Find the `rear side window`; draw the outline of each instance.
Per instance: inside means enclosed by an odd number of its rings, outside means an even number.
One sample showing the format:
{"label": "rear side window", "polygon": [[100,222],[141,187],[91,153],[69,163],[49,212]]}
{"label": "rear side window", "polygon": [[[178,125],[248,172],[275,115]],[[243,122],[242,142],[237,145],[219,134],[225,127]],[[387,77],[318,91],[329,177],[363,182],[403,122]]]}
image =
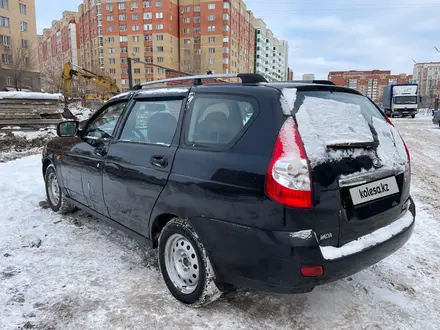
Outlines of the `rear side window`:
{"label": "rear side window", "polygon": [[141,143],[156,144],[170,146],[176,131],[182,103],[183,99],[171,100],[166,100],[146,100],[148,101],[141,100],[136,102],[131,111],[124,125],[120,138],[121,141]]}
{"label": "rear side window", "polygon": [[378,119],[385,120],[382,114],[367,97],[360,95],[348,93],[341,92],[323,91],[300,91],[300,89],[297,93],[297,97],[295,105],[294,112],[298,111],[298,110],[303,103],[306,97],[310,97],[335,101],[359,106],[361,112],[364,118],[370,123],[372,123],[373,116]]}
{"label": "rear side window", "polygon": [[186,124],[185,139],[186,145],[212,147],[227,147],[237,139],[245,130],[252,117],[256,115],[257,109],[257,103],[253,98],[233,95],[217,95],[199,94],[191,101],[189,112],[189,119]]}

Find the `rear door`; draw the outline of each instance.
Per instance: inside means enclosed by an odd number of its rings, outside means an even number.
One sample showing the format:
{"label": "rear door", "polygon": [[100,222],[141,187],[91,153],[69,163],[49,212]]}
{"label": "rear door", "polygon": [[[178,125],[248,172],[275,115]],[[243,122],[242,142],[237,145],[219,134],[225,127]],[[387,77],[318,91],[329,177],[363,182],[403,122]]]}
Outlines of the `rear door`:
{"label": "rear door", "polygon": [[144,236],[149,237],[148,223],[151,212],[158,198],[168,179],[178,145],[180,125],[181,110],[188,92],[167,93],[163,91],[147,96],[141,93],[133,101],[124,119],[125,123],[120,129],[117,137],[110,147],[104,164],[103,183],[104,198],[110,217],[114,220]]}
{"label": "rear door", "polygon": [[306,150],[312,172],[315,206],[317,216],[314,219],[314,226],[322,245],[342,245],[392,222],[403,212],[409,197],[409,162],[403,141],[394,127],[388,123],[383,115],[368,98],[357,94],[335,89],[323,90],[297,89],[294,112],[300,134]]}

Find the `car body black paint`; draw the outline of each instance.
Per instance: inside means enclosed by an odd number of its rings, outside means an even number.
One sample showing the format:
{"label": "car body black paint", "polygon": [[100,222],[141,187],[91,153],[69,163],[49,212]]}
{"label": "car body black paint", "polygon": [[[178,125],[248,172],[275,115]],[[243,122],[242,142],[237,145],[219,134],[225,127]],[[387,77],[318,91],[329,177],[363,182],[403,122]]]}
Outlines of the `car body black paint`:
{"label": "car body black paint", "polygon": [[[328,85],[273,83],[269,84],[236,84],[192,87],[190,92],[196,95],[239,95],[255,99],[258,105],[256,113],[239,137],[226,146],[208,149],[202,146],[185,145],[185,129],[188,125],[187,106],[182,109],[174,139],[170,147],[117,141],[124,123],[136,100],[166,97],[188,97],[188,92],[154,94],[131,92],[110,103],[127,99],[128,104],[115,128],[114,137],[107,145],[104,160],[93,156],[96,147],[82,136],[57,138],[49,142],[43,159],[52,161],[61,175],[65,191],[72,203],[107,221],[113,221],[118,228],[149,244],[153,241],[152,230],[155,220],[165,213],[188,219],[199,235],[210,256],[219,281],[273,292],[307,292],[317,285],[349,275],[379,261],[403,245],[411,234],[412,227],[379,246],[353,256],[332,262],[323,260],[318,244],[322,246],[339,246],[392,222],[398,217],[409,197],[409,174],[398,176],[399,195],[388,196],[373,203],[354,207],[347,196],[349,187],[340,188],[338,182],[341,175],[357,172],[362,168],[369,169],[373,166],[370,157],[347,158],[335,163],[317,166],[312,170],[314,201],[313,210],[286,208],[268,198],[264,191],[265,176],[279,130],[286,118],[281,109],[280,98],[282,88],[296,88],[300,91],[335,91],[361,95],[350,89]],[[325,276],[321,278],[303,278],[299,273],[300,266],[323,264]],[[289,233],[310,229],[317,234],[307,240],[291,238]],[[150,164],[151,156],[163,155],[169,160],[166,167],[158,168]],[[88,182],[102,192],[102,200],[90,197]],[[411,203],[411,210],[415,216],[415,208]],[[58,162],[54,155],[62,155]],[[98,110],[90,120],[98,116]],[[99,162],[103,163],[96,169]]]}

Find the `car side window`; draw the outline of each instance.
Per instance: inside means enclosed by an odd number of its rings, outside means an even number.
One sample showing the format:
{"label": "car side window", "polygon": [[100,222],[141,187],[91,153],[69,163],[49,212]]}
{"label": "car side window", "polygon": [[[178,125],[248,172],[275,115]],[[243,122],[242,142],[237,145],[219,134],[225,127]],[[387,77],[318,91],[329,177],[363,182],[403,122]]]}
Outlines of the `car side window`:
{"label": "car side window", "polygon": [[109,106],[100,113],[92,122],[87,125],[86,132],[86,137],[93,138],[107,139],[113,137],[113,132],[120,117],[125,107],[127,102],[123,101]]}
{"label": "car side window", "polygon": [[189,123],[186,130],[186,144],[196,146],[225,146],[229,144],[243,131],[245,126],[256,113],[257,104],[255,100],[249,97],[230,95],[199,95],[194,98],[190,107],[189,116]]}
{"label": "car side window", "polygon": [[183,99],[171,99],[157,100],[152,101],[148,100],[138,100],[133,107],[124,125],[120,138],[121,141],[140,143],[156,144],[170,146],[175,135]]}

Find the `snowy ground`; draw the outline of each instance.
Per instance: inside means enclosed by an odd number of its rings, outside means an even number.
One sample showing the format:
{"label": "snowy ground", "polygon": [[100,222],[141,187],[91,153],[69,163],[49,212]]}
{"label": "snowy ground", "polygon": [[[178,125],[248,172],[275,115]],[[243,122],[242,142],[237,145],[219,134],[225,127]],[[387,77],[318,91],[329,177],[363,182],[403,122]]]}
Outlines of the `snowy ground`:
{"label": "snowy ground", "polygon": [[0,329],[234,329],[440,329],[440,287],[437,282],[440,269],[440,245],[435,234],[439,229],[438,201],[435,194],[440,190],[440,153],[439,148],[440,130],[429,121],[430,116],[413,119],[394,119],[395,123],[407,142],[412,155],[413,173],[413,192],[418,208],[417,225],[413,236],[407,245],[390,257],[369,269],[346,279],[317,288],[309,294],[283,296],[251,292],[229,294],[207,308],[195,310],[182,306],[170,296],[156,268],[154,253],[144,256],[134,241],[98,221],[79,212],[71,216],[61,216],[39,208],[38,203],[45,197],[40,167],[40,156],[33,156],[0,164],[0,195],[2,215],[0,225]]}

